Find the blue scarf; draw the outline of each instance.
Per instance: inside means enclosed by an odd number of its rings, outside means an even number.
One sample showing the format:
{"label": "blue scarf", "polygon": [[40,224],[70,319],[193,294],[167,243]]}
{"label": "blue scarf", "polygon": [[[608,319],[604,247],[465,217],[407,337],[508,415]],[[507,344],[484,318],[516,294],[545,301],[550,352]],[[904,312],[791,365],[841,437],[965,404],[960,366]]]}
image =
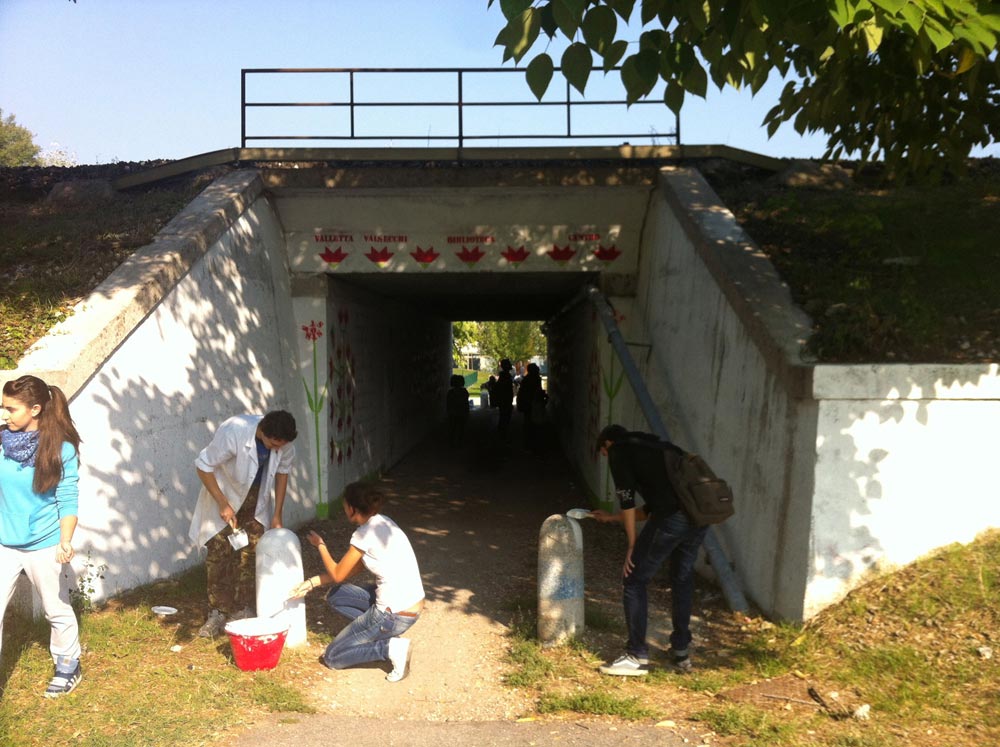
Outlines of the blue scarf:
{"label": "blue scarf", "polygon": [[0,437],[5,457],[13,460],[23,466],[34,467],[39,438],[39,431],[12,431],[6,428],[0,431]]}

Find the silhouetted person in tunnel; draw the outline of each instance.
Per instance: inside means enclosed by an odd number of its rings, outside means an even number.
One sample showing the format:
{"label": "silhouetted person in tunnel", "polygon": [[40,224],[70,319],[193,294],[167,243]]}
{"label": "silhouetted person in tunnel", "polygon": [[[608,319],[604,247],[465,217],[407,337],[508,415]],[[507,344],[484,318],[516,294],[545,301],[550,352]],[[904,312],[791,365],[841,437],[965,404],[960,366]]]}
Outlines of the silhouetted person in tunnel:
{"label": "silhouetted person in tunnel", "polygon": [[514,393],[514,385],[511,373],[512,365],[509,359],[505,358],[500,361],[500,370],[492,394],[495,399],[499,414],[497,431],[505,442],[509,437],[509,427],[513,411]]}
{"label": "silhouetted person in tunnel", "polygon": [[464,384],[464,377],[456,374],[451,376],[449,389],[446,396],[446,409],[448,428],[449,446],[454,447],[460,446],[464,438],[465,427],[469,416],[469,393]]}
{"label": "silhouetted person in tunnel", "polygon": [[517,410],[523,414],[523,432],[525,449],[534,453],[538,453],[540,445],[540,434],[541,426],[544,421],[544,414],[547,396],[542,387],[540,372],[538,365],[530,362],[527,366],[527,372],[522,379],[517,392]]}

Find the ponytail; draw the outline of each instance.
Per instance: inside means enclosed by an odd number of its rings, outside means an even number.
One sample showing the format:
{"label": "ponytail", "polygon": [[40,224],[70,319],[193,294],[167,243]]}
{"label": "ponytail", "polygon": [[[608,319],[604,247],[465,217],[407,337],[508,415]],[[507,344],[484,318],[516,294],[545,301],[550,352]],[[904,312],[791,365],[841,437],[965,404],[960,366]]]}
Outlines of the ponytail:
{"label": "ponytail", "polygon": [[35,458],[35,471],[33,481],[33,489],[36,494],[46,493],[56,487],[63,476],[62,443],[69,442],[78,453],[81,440],[70,414],[67,399],[59,386],[49,386],[42,380],[34,376],[26,375],[5,383],[2,393],[30,407],[39,405],[41,409],[37,417],[39,436],[39,443]]}

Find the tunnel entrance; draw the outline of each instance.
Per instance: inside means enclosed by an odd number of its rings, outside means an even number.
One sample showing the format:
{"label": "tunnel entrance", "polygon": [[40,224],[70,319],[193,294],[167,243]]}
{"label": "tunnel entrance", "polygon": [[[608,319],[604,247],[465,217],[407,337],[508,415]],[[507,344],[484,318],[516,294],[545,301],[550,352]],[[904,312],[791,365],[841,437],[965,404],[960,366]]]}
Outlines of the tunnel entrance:
{"label": "tunnel entrance", "polygon": [[636,295],[644,231],[661,163],[591,163],[565,160],[533,163],[382,163],[339,167],[328,163],[305,169],[263,169],[262,177],[280,222],[297,324],[324,332],[300,349],[308,389],[315,353],[315,388],[331,393],[319,418],[319,455],[326,497],[334,501],[348,480],[392,466],[426,435],[429,427],[444,420],[443,406],[453,363],[451,322],[462,320],[562,320],[547,329],[547,388],[554,399],[549,410],[561,435],[586,441],[599,420],[600,402],[587,393],[599,386],[600,372],[593,350],[598,334],[591,318],[568,310],[590,286],[619,297]]}

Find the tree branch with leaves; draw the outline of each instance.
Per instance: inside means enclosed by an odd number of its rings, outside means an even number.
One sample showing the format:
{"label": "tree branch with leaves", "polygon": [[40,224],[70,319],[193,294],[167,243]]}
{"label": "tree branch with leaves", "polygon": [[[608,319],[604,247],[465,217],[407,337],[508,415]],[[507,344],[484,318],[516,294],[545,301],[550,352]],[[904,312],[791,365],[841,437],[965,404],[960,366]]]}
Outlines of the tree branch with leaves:
{"label": "tree branch with leaves", "polygon": [[[790,79],[763,123],[771,136],[785,122],[801,133],[820,131],[827,135],[827,157],[859,155],[863,160],[881,156],[892,174],[905,178],[933,176],[961,169],[972,148],[996,142],[1000,133],[1000,5],[976,0],[634,0],[498,0],[506,22],[496,39],[505,59],[520,63],[542,37],[549,39],[545,50],[532,55],[525,69],[527,85],[541,100],[557,68],[549,48],[556,39],[565,43],[558,65],[567,81],[583,94],[593,69],[618,70],[629,104],[648,97],[662,79],[664,104],[678,114],[688,94],[705,98],[709,84],[758,92],[773,73]],[[637,39],[622,39],[635,13],[642,28]]]}

